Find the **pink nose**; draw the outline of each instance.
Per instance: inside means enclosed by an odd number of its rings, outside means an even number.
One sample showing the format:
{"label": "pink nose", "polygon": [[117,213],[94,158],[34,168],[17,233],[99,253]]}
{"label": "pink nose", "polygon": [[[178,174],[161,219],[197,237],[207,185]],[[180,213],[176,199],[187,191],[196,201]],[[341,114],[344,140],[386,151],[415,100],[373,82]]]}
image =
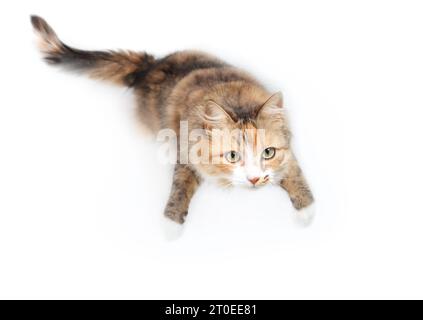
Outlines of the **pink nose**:
{"label": "pink nose", "polygon": [[254,177],[252,178],[248,178],[249,181],[254,185],[258,182],[260,178],[258,177]]}

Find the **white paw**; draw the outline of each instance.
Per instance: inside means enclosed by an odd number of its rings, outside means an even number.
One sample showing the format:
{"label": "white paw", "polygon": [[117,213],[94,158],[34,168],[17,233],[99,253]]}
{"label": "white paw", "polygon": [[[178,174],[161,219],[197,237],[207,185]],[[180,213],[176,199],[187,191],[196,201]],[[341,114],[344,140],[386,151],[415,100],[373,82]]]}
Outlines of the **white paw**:
{"label": "white paw", "polygon": [[302,226],[309,226],[312,222],[315,216],[316,212],[316,208],[314,203],[303,209],[297,210],[295,212],[295,219],[298,224]]}
{"label": "white paw", "polygon": [[184,229],[183,225],[176,222],[164,216],[161,219],[161,223],[164,236],[167,241],[174,241],[178,239],[182,236],[183,230]]}

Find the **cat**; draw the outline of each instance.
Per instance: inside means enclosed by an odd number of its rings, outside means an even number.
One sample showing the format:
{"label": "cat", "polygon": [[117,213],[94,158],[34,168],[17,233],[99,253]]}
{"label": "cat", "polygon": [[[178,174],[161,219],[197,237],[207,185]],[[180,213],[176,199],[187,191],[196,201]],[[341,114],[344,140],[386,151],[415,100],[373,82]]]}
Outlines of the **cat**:
{"label": "cat", "polygon": [[[251,75],[205,53],[194,51],[182,51],[173,53],[162,58],[157,58],[145,52],[121,51],[87,51],[73,48],[61,42],[52,28],[40,17],[31,15],[31,21],[39,40],[39,48],[48,63],[86,74],[92,78],[104,80],[125,87],[132,88],[137,100],[137,110],[140,119],[154,134],[163,129],[171,129],[178,133],[183,120],[188,124],[189,130],[200,129],[209,134],[215,130],[237,130],[239,133],[230,138],[230,143],[221,146],[221,152],[208,154],[208,161],[193,163],[179,161],[175,163],[171,193],[164,212],[167,221],[175,225],[182,225],[185,221],[191,199],[204,179],[212,179],[225,186],[239,185],[254,188],[274,183],[287,191],[297,215],[307,224],[311,221],[314,211],[314,201],[313,196],[290,146],[291,136],[283,110],[283,100],[280,92],[271,94]],[[205,139],[203,143],[213,147],[214,139]],[[265,132],[264,137],[258,137],[261,131]],[[188,149],[194,147],[189,141]]]}

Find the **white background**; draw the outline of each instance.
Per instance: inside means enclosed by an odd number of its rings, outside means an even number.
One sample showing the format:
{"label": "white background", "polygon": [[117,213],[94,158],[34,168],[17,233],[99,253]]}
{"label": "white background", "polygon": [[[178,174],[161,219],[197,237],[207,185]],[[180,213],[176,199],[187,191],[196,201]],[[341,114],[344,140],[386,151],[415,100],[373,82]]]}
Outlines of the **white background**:
{"label": "white background", "polygon": [[[116,1],[74,1],[69,2],[53,1],[2,1],[0,5],[1,60],[0,67],[0,298],[211,298],[423,298],[423,212],[421,203],[423,94],[423,9],[420,1]],[[206,184],[195,194],[183,237],[174,243],[164,242],[159,222],[170,188],[172,167],[158,164],[155,144],[141,132],[134,116],[134,102],[130,91],[61,72],[44,64],[35,48],[29,17],[33,13],[44,16],[66,43],[85,49],[123,49],[145,50],[160,56],[175,50],[190,48],[206,50],[253,73],[273,91],[282,90],[294,135],[294,148],[317,198],[318,214],[314,224],[308,228],[296,226],[288,196],[278,188],[267,187],[260,190],[222,190]]]}

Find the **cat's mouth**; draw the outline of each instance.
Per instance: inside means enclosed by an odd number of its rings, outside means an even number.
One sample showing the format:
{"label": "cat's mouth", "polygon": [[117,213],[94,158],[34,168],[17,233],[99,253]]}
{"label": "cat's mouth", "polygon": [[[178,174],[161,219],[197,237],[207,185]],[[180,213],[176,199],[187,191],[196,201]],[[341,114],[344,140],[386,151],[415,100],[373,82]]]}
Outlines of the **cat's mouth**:
{"label": "cat's mouth", "polygon": [[263,186],[267,184],[269,180],[269,175],[267,175],[261,178],[258,178],[248,179],[250,187],[255,188],[257,188]]}

